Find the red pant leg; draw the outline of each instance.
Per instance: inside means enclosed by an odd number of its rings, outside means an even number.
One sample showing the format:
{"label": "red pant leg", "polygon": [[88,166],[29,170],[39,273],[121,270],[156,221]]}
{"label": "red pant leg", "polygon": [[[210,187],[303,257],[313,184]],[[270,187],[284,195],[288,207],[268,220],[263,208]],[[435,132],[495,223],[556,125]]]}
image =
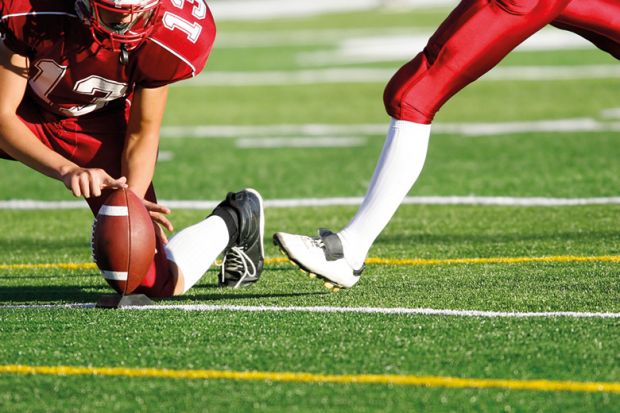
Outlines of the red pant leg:
{"label": "red pant leg", "polygon": [[430,124],[436,113],[450,97],[491,69],[512,50],[526,39],[556,18],[572,0],[463,0],[442,24],[431,38],[423,51],[398,71],[387,85],[384,95],[384,101],[388,114],[397,119]]}
{"label": "red pant leg", "polygon": [[616,58],[620,60],[620,3],[616,0],[573,0],[560,14],[552,23],[556,27],[574,32],[589,40],[599,48],[609,53]]}

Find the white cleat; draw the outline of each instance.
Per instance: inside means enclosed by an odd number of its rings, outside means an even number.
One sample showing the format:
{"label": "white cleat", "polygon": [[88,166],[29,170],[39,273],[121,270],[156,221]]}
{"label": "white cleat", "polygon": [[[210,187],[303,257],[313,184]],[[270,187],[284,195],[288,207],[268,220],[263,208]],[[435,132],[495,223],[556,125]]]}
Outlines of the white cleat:
{"label": "white cleat", "polygon": [[299,266],[302,270],[315,275],[326,282],[325,286],[333,291],[337,291],[341,288],[351,288],[358,282],[364,267],[356,270],[345,260],[341,241],[337,235],[326,229],[319,229],[319,237],[311,237],[280,232],[274,234],[273,239],[275,245],[279,246],[292,262]]}

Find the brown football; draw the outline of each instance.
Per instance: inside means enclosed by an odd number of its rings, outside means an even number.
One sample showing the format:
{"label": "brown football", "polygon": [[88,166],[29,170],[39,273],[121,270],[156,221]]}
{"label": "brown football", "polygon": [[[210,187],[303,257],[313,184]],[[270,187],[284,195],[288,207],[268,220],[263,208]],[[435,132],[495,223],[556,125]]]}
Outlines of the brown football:
{"label": "brown football", "polygon": [[99,211],[93,224],[92,237],[92,246],[93,258],[103,276],[112,288],[122,295],[131,294],[140,284],[149,269],[155,253],[155,230],[152,220],[141,199],[130,190],[126,189],[119,189],[112,192],[106,199]]}

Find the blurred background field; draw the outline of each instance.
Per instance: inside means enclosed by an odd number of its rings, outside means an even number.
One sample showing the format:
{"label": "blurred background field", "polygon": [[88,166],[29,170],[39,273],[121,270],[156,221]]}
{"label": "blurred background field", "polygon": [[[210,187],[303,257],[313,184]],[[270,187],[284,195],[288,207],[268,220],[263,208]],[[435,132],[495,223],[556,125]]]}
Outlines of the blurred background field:
{"label": "blurred background field", "polygon": [[[455,1],[221,0],[211,3],[219,34],[206,70],[194,79],[171,87],[155,181],[160,199],[171,201],[219,201],[230,190],[253,186],[269,201],[363,197],[380,151],[389,120],[382,106],[382,89],[393,73],[424,46],[425,41],[450,10]],[[155,311],[143,312],[111,312],[89,309],[0,307],[0,365],[79,366],[273,372],[433,376],[482,379],[620,382],[619,319],[550,317],[514,319],[439,316],[344,314]],[[503,264],[369,265],[357,288],[333,295],[278,258],[269,238],[275,230],[312,234],[320,225],[336,230],[347,224],[356,206],[267,208],[266,252],[269,262],[260,283],[242,291],[216,289],[216,267],[187,295],[160,304],[229,304],[243,306],[358,307],[523,312],[562,311],[618,313],[620,303],[619,262],[600,259],[620,255],[620,208],[615,201],[593,205],[543,207],[460,205],[403,205],[369,253],[384,259],[429,259],[572,256],[593,258],[588,262],[535,262]],[[572,35],[549,27],[529,40],[491,72],[450,101],[437,116],[424,172],[409,196],[533,197],[589,200],[618,197],[620,182],[620,67],[615,60]],[[619,411],[618,392],[582,392],[380,385],[110,377],[25,376],[5,374],[0,375],[0,411],[331,411],[346,412],[473,411]],[[19,305],[91,303],[110,290],[90,263],[90,212],[78,201],[68,209],[22,209],[5,201],[74,201],[61,184],[42,177],[13,162],[0,162],[0,300],[4,306]],[[209,210],[176,209],[171,217],[178,230],[204,217]],[[74,263],[86,266],[76,269],[21,267],[17,265]]]}

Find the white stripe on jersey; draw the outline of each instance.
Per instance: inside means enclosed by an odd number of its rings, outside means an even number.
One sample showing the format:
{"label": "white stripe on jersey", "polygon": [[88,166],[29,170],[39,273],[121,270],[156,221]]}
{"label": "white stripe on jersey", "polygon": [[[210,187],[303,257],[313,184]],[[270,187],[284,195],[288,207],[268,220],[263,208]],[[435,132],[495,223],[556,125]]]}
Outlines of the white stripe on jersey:
{"label": "white stripe on jersey", "polygon": [[25,13],[19,13],[9,14],[1,17],[0,20],[4,20],[11,17],[16,17],[34,15],[38,16],[47,15],[62,15],[77,18],[79,17],[77,15],[65,12],[27,12]]}
{"label": "white stripe on jersey", "polygon": [[169,47],[151,37],[147,38],[152,41],[156,44],[168,51],[177,57],[188,65],[192,70],[192,77],[194,77],[196,73],[195,67],[190,63],[191,62],[179,54]]}

